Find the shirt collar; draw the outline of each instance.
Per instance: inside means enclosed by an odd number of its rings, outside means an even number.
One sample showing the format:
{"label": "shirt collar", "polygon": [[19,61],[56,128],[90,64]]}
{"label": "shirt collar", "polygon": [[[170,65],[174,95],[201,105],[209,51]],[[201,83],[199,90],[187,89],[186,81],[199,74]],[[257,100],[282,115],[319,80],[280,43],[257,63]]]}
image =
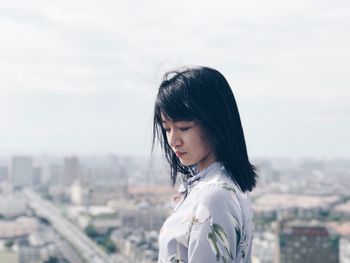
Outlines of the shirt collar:
{"label": "shirt collar", "polygon": [[201,171],[199,173],[198,171],[198,167],[199,166],[195,165],[189,168],[193,173],[193,175],[189,177],[185,178],[183,178],[183,181],[179,188],[178,192],[187,194],[190,189],[191,189],[193,185],[197,183],[217,169],[223,169],[223,164],[220,162],[214,162]]}

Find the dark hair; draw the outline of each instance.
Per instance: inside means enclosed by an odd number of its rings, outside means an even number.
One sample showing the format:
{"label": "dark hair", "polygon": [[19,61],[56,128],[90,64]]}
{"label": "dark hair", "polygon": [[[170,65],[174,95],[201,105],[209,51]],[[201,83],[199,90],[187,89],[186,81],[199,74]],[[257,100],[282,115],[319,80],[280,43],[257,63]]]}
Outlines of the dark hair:
{"label": "dark hair", "polygon": [[255,187],[256,181],[256,168],[249,161],[242,127],[239,113],[233,93],[225,77],[218,71],[214,69],[206,67],[195,67],[175,71],[171,71],[165,74],[159,88],[155,103],[153,123],[153,135],[152,152],[155,144],[155,139],[158,138],[166,158],[170,165],[171,172],[170,176],[172,180],[173,186],[176,182],[177,174],[181,173],[188,176],[191,172],[191,168],[183,165],[173,151],[168,143],[165,130],[162,125],[161,113],[165,114],[172,121],[195,121],[203,126],[209,137],[213,146],[217,160],[223,163],[231,178],[239,185],[243,192],[250,191]]}

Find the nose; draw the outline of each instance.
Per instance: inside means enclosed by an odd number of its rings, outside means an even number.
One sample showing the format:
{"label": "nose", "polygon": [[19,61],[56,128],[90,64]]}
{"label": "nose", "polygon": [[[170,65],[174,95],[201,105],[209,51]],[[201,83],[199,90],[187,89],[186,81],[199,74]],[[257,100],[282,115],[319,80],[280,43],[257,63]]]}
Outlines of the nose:
{"label": "nose", "polygon": [[180,146],[181,146],[182,142],[182,140],[180,136],[176,131],[172,130],[171,130],[168,135],[168,142],[170,146],[174,149]]}

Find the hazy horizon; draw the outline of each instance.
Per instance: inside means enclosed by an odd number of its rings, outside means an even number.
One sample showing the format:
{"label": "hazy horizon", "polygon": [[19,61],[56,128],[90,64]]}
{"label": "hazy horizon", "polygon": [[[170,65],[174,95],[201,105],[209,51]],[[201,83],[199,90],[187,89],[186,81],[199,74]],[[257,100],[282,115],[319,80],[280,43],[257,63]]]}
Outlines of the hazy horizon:
{"label": "hazy horizon", "polygon": [[350,36],[348,32],[350,21],[350,2],[343,0],[279,1],[275,0],[242,2],[222,1],[143,1],[63,1],[52,3],[36,0],[30,2],[15,0],[0,3],[0,57],[1,61],[0,132],[0,155],[53,153],[67,155],[78,154],[100,154],[111,153],[144,156],[150,155],[153,105],[158,85],[165,71],[184,65],[204,65],[216,68],[223,73],[228,80],[236,97],[245,134],[249,157],[322,158],[350,158],[350,85]]}

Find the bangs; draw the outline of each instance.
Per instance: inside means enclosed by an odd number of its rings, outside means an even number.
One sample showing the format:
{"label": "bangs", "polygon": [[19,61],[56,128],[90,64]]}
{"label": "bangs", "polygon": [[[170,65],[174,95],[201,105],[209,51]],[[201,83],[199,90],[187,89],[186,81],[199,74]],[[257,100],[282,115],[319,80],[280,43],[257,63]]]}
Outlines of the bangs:
{"label": "bangs", "polygon": [[154,110],[155,115],[154,117],[158,124],[162,123],[161,113],[162,113],[173,122],[180,121],[192,121],[197,119],[189,102],[184,95],[178,92],[174,92],[171,94],[167,93],[163,90],[158,96],[155,103],[155,112]]}

